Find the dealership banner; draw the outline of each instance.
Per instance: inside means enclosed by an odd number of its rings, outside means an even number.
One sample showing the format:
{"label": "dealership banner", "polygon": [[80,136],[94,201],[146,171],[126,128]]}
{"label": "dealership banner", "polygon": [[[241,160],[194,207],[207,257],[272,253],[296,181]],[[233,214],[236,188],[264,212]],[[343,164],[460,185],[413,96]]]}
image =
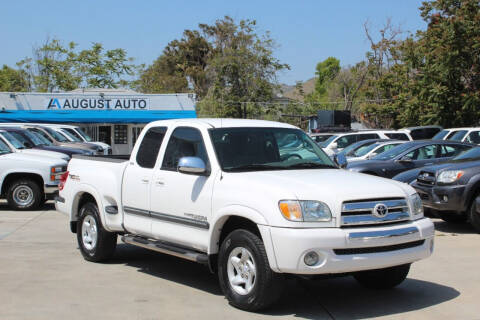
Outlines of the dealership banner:
{"label": "dealership banner", "polygon": [[44,105],[47,110],[80,110],[84,109],[93,110],[106,110],[110,109],[115,110],[150,110],[149,98],[137,97],[127,97],[118,98],[108,96],[108,97],[80,97],[57,98],[53,97],[49,99],[44,99]]}

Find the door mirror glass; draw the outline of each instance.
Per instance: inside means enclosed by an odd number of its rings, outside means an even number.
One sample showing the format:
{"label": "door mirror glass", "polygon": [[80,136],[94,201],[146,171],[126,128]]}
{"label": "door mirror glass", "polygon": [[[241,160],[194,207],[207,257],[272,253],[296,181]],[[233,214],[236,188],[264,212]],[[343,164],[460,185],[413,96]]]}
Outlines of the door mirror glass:
{"label": "door mirror glass", "polygon": [[179,161],[177,169],[178,171],[179,172],[187,174],[202,175],[208,175],[205,162],[200,158],[198,157],[182,157]]}
{"label": "door mirror glass", "polygon": [[345,168],[347,165],[347,161],[346,156],[342,153],[335,155],[334,158],[335,163],[341,168]]}
{"label": "door mirror glass", "polygon": [[398,160],[398,162],[405,163],[411,163],[412,161],[412,159],[406,156],[404,156]]}
{"label": "door mirror glass", "polygon": [[332,142],[330,145],[330,149],[336,149],[338,146],[337,142]]}

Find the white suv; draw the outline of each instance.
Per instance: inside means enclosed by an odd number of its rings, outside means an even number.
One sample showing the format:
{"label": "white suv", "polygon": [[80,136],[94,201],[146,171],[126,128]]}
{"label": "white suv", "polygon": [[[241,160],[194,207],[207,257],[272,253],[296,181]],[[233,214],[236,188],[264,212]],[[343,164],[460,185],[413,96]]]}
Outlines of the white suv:
{"label": "white suv", "polygon": [[331,157],[335,154],[341,151],[346,147],[350,145],[359,141],[370,139],[390,139],[410,141],[412,140],[411,136],[405,131],[384,130],[370,131],[361,131],[346,133],[338,133],[333,135],[326,140],[320,145],[327,154]]}

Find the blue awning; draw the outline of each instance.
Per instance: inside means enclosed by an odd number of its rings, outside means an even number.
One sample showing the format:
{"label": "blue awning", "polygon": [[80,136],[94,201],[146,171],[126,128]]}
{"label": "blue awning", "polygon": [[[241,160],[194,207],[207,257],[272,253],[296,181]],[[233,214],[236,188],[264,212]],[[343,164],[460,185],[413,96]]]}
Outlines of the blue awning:
{"label": "blue awning", "polygon": [[16,110],[14,111],[0,111],[0,122],[17,122],[56,123],[148,123],[157,120],[161,120],[187,118],[197,118],[195,110],[41,110]]}

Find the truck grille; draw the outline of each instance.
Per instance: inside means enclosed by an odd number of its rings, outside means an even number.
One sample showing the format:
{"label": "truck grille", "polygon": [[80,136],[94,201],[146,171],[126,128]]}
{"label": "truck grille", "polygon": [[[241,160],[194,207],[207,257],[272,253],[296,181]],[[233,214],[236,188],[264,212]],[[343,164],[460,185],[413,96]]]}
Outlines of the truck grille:
{"label": "truck grille", "polygon": [[341,227],[362,226],[384,224],[388,223],[390,224],[405,221],[410,219],[409,208],[406,200],[402,198],[395,198],[391,199],[379,199],[361,200],[344,202],[342,205],[341,222]]}
{"label": "truck grille", "polygon": [[340,255],[366,254],[371,253],[387,252],[392,251],[406,249],[415,247],[420,246],[424,244],[425,240],[420,240],[416,241],[394,245],[375,247],[354,248],[338,249],[333,250],[335,254]]}
{"label": "truck grille", "polygon": [[436,180],[435,175],[434,173],[426,171],[420,171],[420,172],[417,178],[417,181],[419,184],[431,186],[434,185]]}

